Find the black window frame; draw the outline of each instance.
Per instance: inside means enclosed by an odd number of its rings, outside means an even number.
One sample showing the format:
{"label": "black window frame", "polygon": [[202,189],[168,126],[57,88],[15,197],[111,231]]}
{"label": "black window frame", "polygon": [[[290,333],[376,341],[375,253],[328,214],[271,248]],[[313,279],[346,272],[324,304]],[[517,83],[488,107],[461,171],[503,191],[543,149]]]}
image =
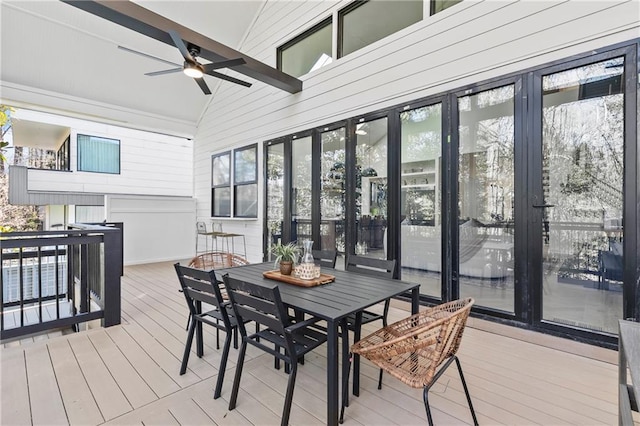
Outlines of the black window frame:
{"label": "black window frame", "polygon": [[[277,47],[276,52],[276,68],[280,71],[282,71],[282,52],[291,47],[328,26],[333,24],[333,18],[334,17],[330,16],[311,27],[303,32],[292,39]],[[333,33],[332,35],[331,43],[332,45],[332,51],[333,49]]]}
{"label": "black window frame", "polygon": [[[232,175],[232,151],[230,150],[215,154],[211,156],[211,217],[232,217],[231,193]],[[216,189],[222,189],[227,187],[229,191],[229,214],[225,215],[219,215],[215,214],[214,210],[215,204],[215,193]],[[228,163],[227,178],[225,182],[219,184],[215,184],[214,179],[215,164],[216,158],[228,156]]]}
{"label": "black window frame", "polygon": [[[232,184],[233,188],[232,211],[232,217],[251,218],[257,218],[258,214],[258,205],[257,207],[258,199],[258,143],[249,145],[233,150],[233,159]],[[238,188],[252,186],[250,185],[255,185],[256,190],[255,197],[255,203],[256,205],[254,214],[244,215],[238,213],[237,196]],[[254,153],[253,170],[254,168],[253,180],[248,180],[238,181],[236,173],[237,171],[236,163],[238,158],[238,154],[244,151],[248,151],[253,149]]]}

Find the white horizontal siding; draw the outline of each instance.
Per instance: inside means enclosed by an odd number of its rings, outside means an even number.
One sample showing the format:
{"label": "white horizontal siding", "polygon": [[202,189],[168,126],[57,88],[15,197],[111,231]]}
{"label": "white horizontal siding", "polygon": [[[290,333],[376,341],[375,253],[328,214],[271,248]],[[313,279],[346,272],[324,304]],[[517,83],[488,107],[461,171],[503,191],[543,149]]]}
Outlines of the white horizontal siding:
{"label": "white horizontal siding", "polygon": [[194,256],[195,250],[195,200],[191,198],[108,195],[106,199],[106,212],[107,222],[124,222],[124,261],[126,265],[188,259]]}
{"label": "white horizontal siding", "polygon": [[[191,197],[193,192],[193,143],[187,139],[115,126],[37,112],[27,112],[25,116],[21,111],[21,117],[29,120],[71,127],[71,172],[57,172],[42,170],[28,170],[28,191],[49,191],[80,192],[100,194],[135,194],[142,195]],[[120,140],[120,174],[108,174],[77,171],[77,134],[82,134]]]}
{"label": "white horizontal siding", "polygon": [[[212,153],[266,140],[454,89],[467,85],[635,38],[640,36],[640,3],[636,1],[465,1],[338,60],[323,68],[303,77],[303,91],[293,95],[257,82],[249,89],[226,83],[221,84],[200,122],[195,140],[194,193],[198,201],[197,217],[206,218],[210,217],[210,157]],[[240,50],[275,67],[277,47],[313,25],[332,15],[348,1],[314,1],[268,2],[260,13]],[[260,236],[252,256],[260,254],[262,234],[262,217],[254,223],[242,225]],[[262,149],[259,149],[260,176],[262,176]]]}

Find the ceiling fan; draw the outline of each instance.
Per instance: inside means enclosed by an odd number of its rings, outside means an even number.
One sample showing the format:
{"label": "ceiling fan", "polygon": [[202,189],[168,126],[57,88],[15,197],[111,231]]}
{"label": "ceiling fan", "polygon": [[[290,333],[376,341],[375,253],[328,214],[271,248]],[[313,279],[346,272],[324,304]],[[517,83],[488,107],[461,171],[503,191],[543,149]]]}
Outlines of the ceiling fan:
{"label": "ceiling fan", "polygon": [[249,88],[252,84],[238,79],[215,71],[217,69],[241,65],[246,63],[243,58],[232,59],[209,63],[210,64],[200,64],[196,59],[200,53],[200,48],[190,43],[185,45],[184,41],[180,37],[177,32],[169,29],[168,33],[176,47],[178,48],[184,59],[184,64],[181,66],[178,64],[121,46],[117,47],[123,50],[166,63],[175,66],[176,68],[146,73],[147,76],[155,76],[174,73],[181,72],[194,79],[202,91],[207,95],[212,94],[203,77],[205,74],[238,84]]}

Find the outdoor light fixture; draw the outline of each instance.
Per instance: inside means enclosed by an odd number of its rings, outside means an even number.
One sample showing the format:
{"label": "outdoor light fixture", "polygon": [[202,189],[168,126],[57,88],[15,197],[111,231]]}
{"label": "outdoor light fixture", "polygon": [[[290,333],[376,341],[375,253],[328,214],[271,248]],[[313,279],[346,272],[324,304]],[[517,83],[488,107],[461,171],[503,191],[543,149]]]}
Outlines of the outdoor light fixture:
{"label": "outdoor light fixture", "polygon": [[185,63],[183,71],[187,76],[194,78],[202,78],[203,76],[203,72],[197,64],[193,64]]}

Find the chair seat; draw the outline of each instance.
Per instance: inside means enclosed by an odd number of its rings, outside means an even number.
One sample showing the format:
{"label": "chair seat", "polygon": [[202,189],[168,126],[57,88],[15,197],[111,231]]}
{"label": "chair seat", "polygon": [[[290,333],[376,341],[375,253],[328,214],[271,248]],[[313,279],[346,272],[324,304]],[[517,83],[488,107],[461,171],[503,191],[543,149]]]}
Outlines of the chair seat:
{"label": "chair seat", "polygon": [[[293,341],[296,353],[292,355],[296,357],[304,355],[322,344],[326,341],[326,332],[321,328],[317,326],[313,327],[305,327],[292,333]],[[263,345],[257,342],[258,339],[267,341],[280,347],[286,347],[287,345],[284,336],[271,329],[265,329],[248,336],[247,339],[250,339],[252,344],[262,347]]]}
{"label": "chair seat", "polygon": [[402,382],[414,388],[422,388],[429,384],[429,380],[425,380],[429,375],[429,368],[433,369],[433,356],[434,346],[430,346],[417,351],[398,355],[392,358],[382,359],[373,359],[371,362]]}
{"label": "chair seat", "polygon": [[[225,331],[224,323],[223,325],[218,322],[223,321],[223,316],[221,312],[217,309],[212,309],[212,310],[195,315],[199,320]],[[237,324],[237,319],[233,315],[233,311],[230,306],[226,307],[230,325],[234,328]],[[210,321],[207,317],[214,318],[217,322]]]}

